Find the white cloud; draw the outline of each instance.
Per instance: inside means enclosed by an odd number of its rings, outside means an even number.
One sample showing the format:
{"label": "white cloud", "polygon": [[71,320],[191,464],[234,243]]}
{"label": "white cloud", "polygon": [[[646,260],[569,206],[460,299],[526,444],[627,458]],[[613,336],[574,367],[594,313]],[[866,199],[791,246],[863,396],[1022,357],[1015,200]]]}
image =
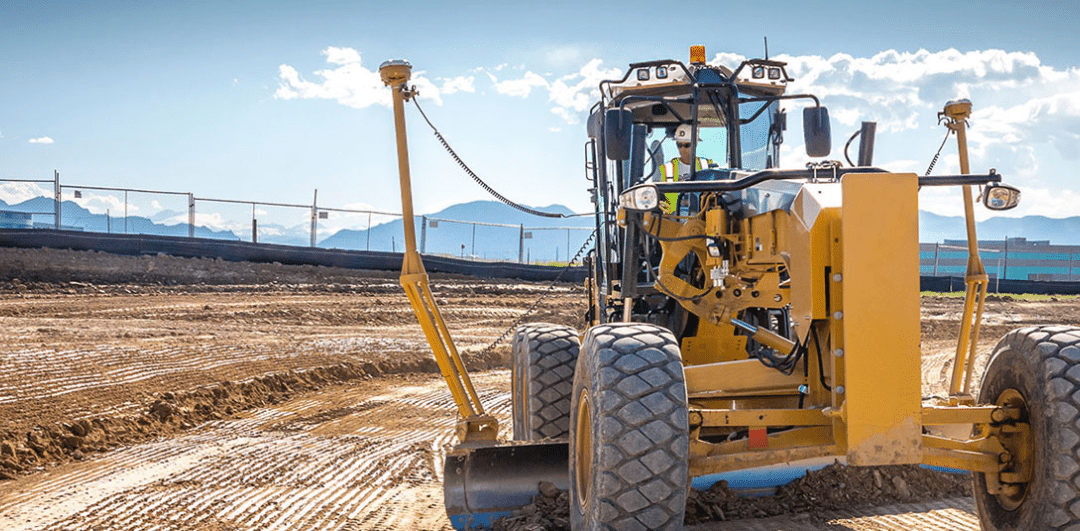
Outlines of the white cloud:
{"label": "white cloud", "polygon": [[53,144],[54,140],[46,135],[42,137],[29,139],[28,142],[32,144]]}
{"label": "white cloud", "polygon": [[321,53],[327,57],[327,62],[332,64],[343,65],[361,62],[361,57],[358,51],[350,48],[339,48],[330,46]]}
{"label": "white cloud", "polygon": [[714,55],[713,59],[706,62],[710,65],[715,66],[724,66],[734,71],[743,61],[747,59],[746,57],[738,54],[730,53],[718,53]]}
{"label": "white cloud", "polygon": [[[228,230],[232,228],[240,228],[236,222],[226,220],[220,213],[201,213],[197,211],[195,217],[195,225],[198,226],[206,227],[212,230]],[[248,229],[250,232],[250,225]]]}
{"label": "white cloud", "polygon": [[[813,93],[829,108],[833,126],[834,158],[842,158],[841,147],[861,121],[877,121],[879,161],[875,164],[892,170],[924,173],[946,130],[938,124],[937,115],[947,101],[967,97],[974,105],[967,132],[971,172],[980,173],[996,167],[1009,183],[1020,187],[1025,195],[1016,215],[1037,214],[1058,217],[1078,215],[1075,173],[1064,162],[1080,160],[1080,68],[1060,68],[1044,65],[1034,53],[997,50],[958,51],[953,49],[935,52],[923,50],[908,53],[889,50],[864,58],[840,53],[831,57],[809,56],[778,56],[774,58],[788,63],[787,71],[794,79],[787,93]],[[799,143],[802,102],[786,102],[785,107],[795,110],[781,157],[786,166],[799,166],[807,160]],[[962,202],[944,197],[945,191],[925,190],[920,194],[921,207],[942,214],[956,215],[962,212]],[[956,137],[951,135],[933,172],[937,175],[960,173],[956,152]],[[718,57],[713,61],[734,68],[743,58],[736,56]]]}
{"label": "white cloud", "polygon": [[[329,64],[337,66],[332,69],[317,70],[313,74],[322,79],[318,82],[308,81],[292,66],[285,64],[279,65],[279,76],[281,83],[273,96],[277,99],[329,99],[350,107],[359,109],[374,105],[391,106],[391,92],[383,83],[377,70],[371,70],[363,66],[360,52],[351,48],[329,47],[321,52]],[[437,104],[441,105],[440,91],[435,84],[423,76],[423,72],[414,72],[409,83],[418,87],[420,98],[432,100]]]}
{"label": "white cloud", "polygon": [[[526,98],[536,89],[547,91],[548,101],[553,104],[550,110],[564,121],[571,125],[579,123],[584,114],[599,96],[598,84],[601,80],[619,78],[623,70],[616,68],[603,68],[601,59],[592,59],[579,68],[577,72],[560,76],[550,81],[542,75],[527,70],[521,78],[500,80],[490,72],[485,72],[498,93],[514,97]],[[555,77],[549,73],[547,77]]]}
{"label": "white cloud", "polygon": [[0,184],[0,199],[9,204],[15,204],[38,197],[53,197],[53,190],[47,189],[35,183],[21,182],[6,182]]}
{"label": "white cloud", "polygon": [[64,194],[64,200],[70,200],[94,214],[104,214],[109,213],[112,218],[122,218],[126,208],[128,216],[134,216],[139,215],[140,208],[135,204],[129,202],[126,206],[122,198],[116,196],[105,194],[96,194],[85,191],[83,197],[79,198],[74,198],[74,192]]}
{"label": "white cloud", "polygon": [[459,92],[475,93],[475,76],[460,76],[453,78],[440,78],[442,85],[440,89],[440,92],[445,95],[453,94]]}
{"label": "white cloud", "polygon": [[548,82],[541,76],[530,71],[527,71],[522,78],[503,81],[496,81],[494,76],[489,75],[495,85],[496,91],[500,94],[524,98],[528,97],[531,93],[534,87],[549,87]]}

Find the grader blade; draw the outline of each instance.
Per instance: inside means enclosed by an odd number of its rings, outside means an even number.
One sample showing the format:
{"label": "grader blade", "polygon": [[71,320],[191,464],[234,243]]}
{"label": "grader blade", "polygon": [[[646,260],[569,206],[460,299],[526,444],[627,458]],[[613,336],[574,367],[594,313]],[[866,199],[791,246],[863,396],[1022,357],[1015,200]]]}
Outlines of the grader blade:
{"label": "grader blade", "polygon": [[460,530],[490,529],[495,520],[531,503],[538,493],[540,482],[550,482],[561,490],[569,489],[568,458],[568,444],[563,442],[479,446],[463,445],[456,448],[447,455],[444,468],[444,495],[446,511],[453,526]]}

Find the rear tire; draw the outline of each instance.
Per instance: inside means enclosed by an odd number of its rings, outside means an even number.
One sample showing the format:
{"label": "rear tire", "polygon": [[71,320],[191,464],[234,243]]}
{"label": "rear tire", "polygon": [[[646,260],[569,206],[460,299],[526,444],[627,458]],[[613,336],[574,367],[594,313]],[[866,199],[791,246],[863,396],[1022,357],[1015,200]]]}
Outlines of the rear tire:
{"label": "rear tire", "polygon": [[1031,424],[1032,477],[1030,482],[1000,494],[987,493],[985,474],[974,473],[974,495],[982,528],[987,531],[1056,530],[1074,530],[1080,528],[1080,390],[1080,329],[1056,325],[1013,330],[999,342],[990,358],[980,389],[979,402],[986,404],[1023,404],[1024,416],[1020,419]]}
{"label": "rear tire", "polygon": [[689,482],[688,464],[689,448],[687,397],[679,346],[671,332],[655,325],[632,323],[615,323],[595,326],[586,335],[576,371],[571,412],[570,469],[571,528],[577,530],[681,530],[684,518]]}
{"label": "rear tire", "polygon": [[567,439],[569,430],[571,398],[574,372],[579,350],[579,341],[576,330],[565,326],[543,323],[534,323],[518,327],[515,332],[512,351],[512,402],[513,440],[536,441],[543,439]]}

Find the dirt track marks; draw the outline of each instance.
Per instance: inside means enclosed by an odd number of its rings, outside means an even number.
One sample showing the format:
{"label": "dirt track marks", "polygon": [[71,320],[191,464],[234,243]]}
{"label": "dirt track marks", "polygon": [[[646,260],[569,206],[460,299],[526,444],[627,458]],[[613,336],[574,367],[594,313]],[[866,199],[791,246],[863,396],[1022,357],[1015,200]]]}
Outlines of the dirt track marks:
{"label": "dirt track marks", "polygon": [[[172,529],[287,529],[291,531],[323,529],[449,529],[442,507],[441,478],[443,446],[450,443],[456,410],[440,378],[427,376],[390,378],[329,389],[311,396],[252,411],[234,419],[213,422],[186,436],[116,451],[92,462],[68,466],[49,473],[0,485],[0,528],[11,531],[32,529],[53,530],[106,528],[117,531],[150,529],[159,524]],[[509,397],[491,383],[506,379],[505,371],[483,374],[477,380],[487,403],[499,403],[492,413],[506,417]]]}

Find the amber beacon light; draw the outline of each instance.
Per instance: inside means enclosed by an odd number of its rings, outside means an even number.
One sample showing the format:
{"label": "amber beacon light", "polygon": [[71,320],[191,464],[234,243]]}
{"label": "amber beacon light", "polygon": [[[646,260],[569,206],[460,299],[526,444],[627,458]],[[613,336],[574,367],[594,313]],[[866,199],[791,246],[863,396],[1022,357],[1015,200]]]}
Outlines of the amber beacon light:
{"label": "amber beacon light", "polygon": [[690,47],[690,63],[706,63],[705,47],[702,45],[695,45]]}

